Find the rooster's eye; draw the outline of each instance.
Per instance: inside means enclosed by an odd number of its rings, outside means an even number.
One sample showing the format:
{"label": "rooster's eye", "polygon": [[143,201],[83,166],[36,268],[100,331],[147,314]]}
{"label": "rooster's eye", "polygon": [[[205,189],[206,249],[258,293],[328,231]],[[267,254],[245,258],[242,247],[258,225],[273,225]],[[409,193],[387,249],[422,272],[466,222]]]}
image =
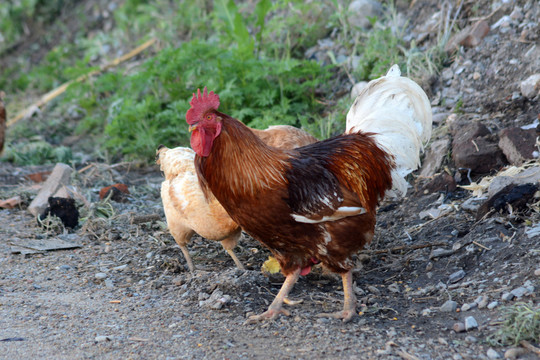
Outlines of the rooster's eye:
{"label": "rooster's eye", "polygon": [[211,120],[212,119],[212,115],[207,115],[206,118],[207,120]]}

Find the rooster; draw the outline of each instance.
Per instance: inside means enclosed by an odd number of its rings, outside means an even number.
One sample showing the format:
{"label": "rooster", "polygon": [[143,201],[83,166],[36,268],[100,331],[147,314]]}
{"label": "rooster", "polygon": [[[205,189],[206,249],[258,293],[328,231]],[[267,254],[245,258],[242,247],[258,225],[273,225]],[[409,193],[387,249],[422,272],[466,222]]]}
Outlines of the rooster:
{"label": "rooster", "polygon": [[[195,267],[187,248],[187,244],[195,233],[197,233],[207,239],[220,241],[223,247],[231,257],[238,268],[245,269],[233,251],[241,236],[241,228],[234,222],[216,199],[210,193],[207,200],[199,185],[194,165],[195,153],[190,148],[180,147],[170,149],[160,144],[156,156],[156,161],[165,176],[161,189],[161,195],[168,227],[173,237],[183,253],[190,271],[194,271]],[[276,125],[264,130],[249,129],[267,144],[284,149],[290,149],[316,142],[315,138],[303,130],[288,125]]]}
{"label": "rooster", "polygon": [[205,90],[193,95],[186,117],[191,133],[191,145],[196,153],[195,164],[201,187],[207,195],[213,194],[229,214],[246,232],[266,246],[277,260],[286,278],[280,290],[266,312],[249,317],[248,323],[275,318],[280,314],[289,315],[282,305],[300,275],[308,274],[313,264],[320,263],[328,270],[341,275],[343,284],[344,302],[342,311],[318,315],[350,321],[356,312],[356,300],[352,283],[353,255],[373,239],[376,220],[376,208],[380,200],[388,194],[397,195],[406,191],[406,182],[400,178],[418,166],[422,144],[431,137],[431,111],[429,102],[423,90],[411,80],[400,76],[399,68],[393,66],[386,76],[371,82],[356,99],[347,116],[347,130],[345,134],[292,150],[283,150],[267,146],[242,123],[219,111],[219,95]]}

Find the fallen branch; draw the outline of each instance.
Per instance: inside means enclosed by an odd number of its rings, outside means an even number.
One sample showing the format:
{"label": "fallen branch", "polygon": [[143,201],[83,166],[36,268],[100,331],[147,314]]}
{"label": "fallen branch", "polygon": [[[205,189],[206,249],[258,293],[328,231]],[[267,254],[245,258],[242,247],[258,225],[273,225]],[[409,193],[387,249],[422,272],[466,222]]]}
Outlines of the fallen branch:
{"label": "fallen branch", "polygon": [[374,254],[385,254],[391,252],[399,251],[404,250],[415,250],[430,247],[439,246],[443,246],[448,245],[445,243],[436,243],[432,244],[424,244],[409,246],[405,245],[392,248],[383,250],[365,250],[360,252],[361,253]]}
{"label": "fallen branch", "polygon": [[71,84],[82,82],[90,77],[98,74],[118,65],[123,62],[132,58],[154,44],[157,40],[155,37],[126,54],[101,67],[86,74],[80,76],[74,80],[71,80],[65,83],[41,97],[38,101],[17,114],[14,118],[10,119],[7,123],[7,127],[9,127],[23,118],[33,109],[41,107],[66,91]]}
{"label": "fallen branch", "polygon": [[420,360],[419,358],[413,355],[408,353],[404,350],[398,350],[396,351],[397,355],[398,355],[404,359],[409,360]]}
{"label": "fallen branch", "polygon": [[143,223],[160,220],[161,218],[162,217],[158,214],[152,214],[148,215],[132,216],[130,223],[133,224],[138,224]]}
{"label": "fallen branch", "polygon": [[521,340],[520,343],[521,345],[530,351],[538,355],[540,355],[540,348],[538,348],[532,345],[532,344],[525,340]]}

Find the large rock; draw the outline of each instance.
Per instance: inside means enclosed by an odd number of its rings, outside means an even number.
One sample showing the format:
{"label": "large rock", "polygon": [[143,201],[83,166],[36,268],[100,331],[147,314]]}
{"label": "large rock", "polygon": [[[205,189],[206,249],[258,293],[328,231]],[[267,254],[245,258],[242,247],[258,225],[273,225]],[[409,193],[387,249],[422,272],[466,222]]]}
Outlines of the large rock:
{"label": "large rock", "polygon": [[525,80],[521,82],[520,87],[521,92],[524,97],[532,99],[533,98],[540,94],[540,73],[538,73],[530,76]]}
{"label": "large rock", "polygon": [[487,128],[482,123],[471,123],[464,126],[456,126],[454,130],[454,139],[452,143],[452,157],[456,167],[471,169],[471,174],[486,174],[501,167],[506,164],[506,160],[501,150]]}
{"label": "large rock", "polygon": [[48,206],[48,199],[66,186],[70,184],[70,177],[73,170],[70,166],[62,163],[57,163],[52,172],[37,195],[27,209],[35,216],[42,214]]}
{"label": "large rock", "polygon": [[474,47],[478,46],[489,32],[490,28],[489,24],[484,20],[480,20],[475,23],[465,28],[461,31],[452,37],[448,42],[445,48],[445,52],[451,52],[455,50],[460,46],[469,47]]}
{"label": "large rock", "polygon": [[369,28],[371,25],[368,18],[376,17],[380,17],[382,13],[383,9],[381,4],[379,1],[371,0],[356,0],[351,2],[349,6],[347,11],[349,24],[356,27],[365,28]]}
{"label": "large rock", "polygon": [[488,190],[488,196],[491,197],[501,190],[507,186],[512,184],[519,185],[530,183],[536,183],[540,184],[540,166],[533,166],[511,176],[498,176],[493,179],[490,184]]}
{"label": "large rock", "polygon": [[534,154],[536,151],[536,129],[529,129],[525,130],[517,127],[504,129],[500,132],[498,145],[501,149],[511,165],[521,165],[524,161],[536,158]]}
{"label": "large rock", "polygon": [[445,138],[439,139],[433,142],[428,150],[427,150],[425,158],[424,158],[422,167],[419,175],[424,177],[428,177],[432,176],[437,172],[438,172],[442,165],[442,163],[447,155],[450,147],[450,139],[446,137]]}

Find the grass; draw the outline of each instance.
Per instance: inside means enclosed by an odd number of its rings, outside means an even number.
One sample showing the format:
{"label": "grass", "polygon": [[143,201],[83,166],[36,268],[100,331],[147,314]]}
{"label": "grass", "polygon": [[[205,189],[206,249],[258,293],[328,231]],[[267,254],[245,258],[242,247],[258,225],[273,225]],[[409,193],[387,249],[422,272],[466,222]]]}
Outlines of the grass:
{"label": "grass", "polygon": [[[347,19],[347,5],[336,0],[324,2],[306,2],[298,0],[260,0],[252,3],[229,0],[205,1],[203,5],[200,0],[127,0],[112,12],[114,27],[108,31],[98,30],[90,36],[82,31],[74,42],[62,42],[55,46],[35,65],[23,56],[0,74],[0,85],[8,94],[8,111],[25,107],[26,92],[42,94],[65,82],[88,72],[151,37],[161,39],[156,54],[147,51],[137,62],[109,70],[82,83],[72,85],[64,95],[48,105],[36,121],[23,121],[9,129],[7,155],[2,159],[21,164],[54,162],[67,157],[61,146],[64,138],[74,134],[82,138],[74,152],[83,152],[108,161],[133,160],[152,161],[156,146],[161,143],[171,145],[188,145],[188,135],[184,119],[191,93],[197,88],[207,86],[222,97],[222,109],[252,127],[263,128],[273,124],[288,124],[303,127],[320,139],[342,132],[350,99],[338,90],[346,77],[352,86],[356,81],[373,79],[385,73],[392,64],[398,63],[403,71],[413,77],[437,72],[446,60],[440,51],[443,39],[434,49],[421,49],[403,41],[404,29],[396,26],[397,11],[391,1],[386,3],[385,16],[371,19],[373,27],[370,31],[352,28]],[[40,0],[22,0],[15,5],[0,5],[0,22],[9,35],[7,42],[17,41],[25,31],[16,25],[37,14],[44,24],[54,20],[47,12],[56,13],[55,1],[46,6]],[[333,32],[337,44],[360,60],[354,70],[349,62],[338,62],[336,54],[328,53],[334,64],[327,67],[304,59],[304,51]],[[81,23],[90,21],[83,12],[77,12]],[[10,17],[19,23],[3,21]]]}
{"label": "grass", "polygon": [[534,342],[540,341],[540,307],[531,303],[520,302],[504,308],[503,311],[504,320],[499,330],[494,334],[488,338],[488,342],[494,345],[518,345],[522,340]]}

